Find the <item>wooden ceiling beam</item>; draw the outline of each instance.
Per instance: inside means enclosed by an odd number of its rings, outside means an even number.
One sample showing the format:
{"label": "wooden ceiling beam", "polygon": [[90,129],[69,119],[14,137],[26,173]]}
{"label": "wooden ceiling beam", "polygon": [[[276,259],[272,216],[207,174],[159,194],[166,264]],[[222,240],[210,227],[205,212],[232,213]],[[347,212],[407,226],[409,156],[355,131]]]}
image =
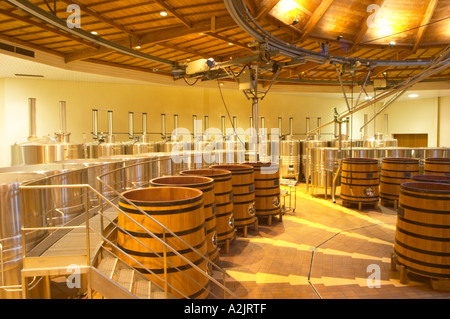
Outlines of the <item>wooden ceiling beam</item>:
{"label": "wooden ceiling beam", "polygon": [[4,15],[23,22],[29,24],[26,27],[34,26],[44,30],[58,35],[74,41],[85,45],[94,49],[98,49],[99,46],[90,42],[77,37],[70,34],[62,31],[56,28],[50,27],[46,24],[42,22],[37,22],[28,17],[21,16],[3,9],[0,9],[0,14]]}
{"label": "wooden ceiling beam", "polygon": [[[150,43],[161,42],[180,37],[196,33],[207,32],[211,30],[211,19],[196,23],[190,28],[184,28],[177,26],[158,30],[158,32],[150,32],[143,36],[139,37],[137,44],[141,45]],[[102,48],[95,50],[87,50],[77,51],[66,55],[66,63],[74,61],[86,59],[112,51],[111,49],[102,47]],[[217,17],[215,24],[215,28],[218,30],[236,25],[233,18],[224,16],[226,17]],[[120,45],[128,47],[130,43],[128,37],[114,42]]]}
{"label": "wooden ceiling beam", "polygon": [[91,16],[125,33],[133,37],[133,38],[137,38],[137,35],[131,30],[117,23],[113,20],[104,16],[96,11],[90,8],[84,4],[77,0],[61,0],[64,2],[68,4],[75,4],[79,6],[82,11]]}
{"label": "wooden ceiling beam", "polygon": [[225,42],[230,43],[243,48],[247,50],[252,51],[252,49],[245,44],[227,37],[225,37],[213,32],[205,32],[206,35],[210,36]]}
{"label": "wooden ceiling beam", "polygon": [[323,0],[325,1],[321,1],[319,5],[310,18],[306,24],[303,30],[303,34],[300,41],[305,41],[308,37],[311,32],[322,17],[331,5],[333,2],[333,0]]}
{"label": "wooden ceiling beam", "polygon": [[413,50],[414,54],[417,50],[424,35],[427,28],[427,26],[426,26],[430,21],[432,17],[438,2],[438,0],[430,0],[428,6],[421,24],[422,27],[420,27],[416,36],[414,45]]}
{"label": "wooden ceiling beam", "polygon": [[[352,50],[355,50],[360,43],[369,28],[369,26],[367,22],[368,18],[374,13],[371,11],[367,12],[363,20],[363,23],[360,28],[358,32],[353,39]],[[386,0],[377,0],[374,4],[381,8]]]}
{"label": "wooden ceiling beam", "polygon": [[274,7],[278,4],[280,0],[262,0],[260,4],[257,12],[255,16],[256,21],[257,20],[260,19],[264,19]]}
{"label": "wooden ceiling beam", "polygon": [[176,12],[176,9],[169,4],[168,5],[167,1],[161,0],[155,0],[156,4],[157,3],[180,21],[189,28],[193,28],[192,23],[187,20],[181,15]]}

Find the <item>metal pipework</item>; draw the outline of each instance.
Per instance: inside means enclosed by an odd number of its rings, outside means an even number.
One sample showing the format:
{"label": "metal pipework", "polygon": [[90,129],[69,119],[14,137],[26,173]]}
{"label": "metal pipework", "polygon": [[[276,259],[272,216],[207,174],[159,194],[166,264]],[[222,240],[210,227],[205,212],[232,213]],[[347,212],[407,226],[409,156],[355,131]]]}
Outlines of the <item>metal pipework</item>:
{"label": "metal pipework", "polygon": [[225,116],[221,116],[221,125],[222,135],[224,139],[226,135],[225,120]]}
{"label": "metal pipework", "polygon": [[308,133],[310,130],[310,118],[308,117],[306,117],[306,132]]}
{"label": "metal pipework", "polygon": [[172,139],[174,140],[178,140],[178,114],[174,114],[174,128],[173,133],[174,131],[173,135],[174,135]]}
{"label": "metal pipework", "polygon": [[92,135],[93,133],[93,139],[96,140],[98,139],[98,110],[93,108],[92,113],[93,118],[92,116],[93,121],[92,122],[93,126],[93,130]]}
{"label": "metal pipework", "polygon": [[[209,127],[209,118],[206,114],[204,117],[204,131],[207,132],[209,131],[207,131]],[[209,136],[206,136],[206,140],[209,140]]]}
{"label": "metal pipework", "polygon": [[109,110],[108,111],[108,135],[111,136],[113,135],[113,111]]}
{"label": "metal pipework", "polygon": [[166,139],[167,138],[166,121],[166,114],[162,113],[164,114],[161,114],[161,134],[163,139]]}
{"label": "metal pipework", "polygon": [[289,120],[289,134],[292,138],[293,134],[293,117],[290,117]]}
{"label": "metal pipework", "polygon": [[195,115],[193,115],[193,137],[195,141],[197,138],[197,129],[198,131],[197,124],[197,116]]}
{"label": "metal pipework", "polygon": [[[319,129],[321,125],[321,117],[318,117],[317,120],[317,126]],[[320,129],[318,131],[318,136],[320,140],[321,133]]]}
{"label": "metal pipework", "polygon": [[60,132],[65,133],[67,132],[66,119],[66,103],[65,101],[61,101],[59,102],[60,110]]}
{"label": "metal pipework", "polygon": [[108,110],[108,131],[107,142],[110,143],[114,143],[113,126],[113,112],[112,110]]}
{"label": "metal pipework", "polygon": [[134,114],[133,112],[129,112],[129,139],[133,139],[134,137]]}
{"label": "metal pipework", "polygon": [[142,125],[143,135],[147,135],[147,113],[143,113],[142,116]]}
{"label": "metal pipework", "polygon": [[36,132],[36,98],[29,98],[29,134],[28,141],[37,137]]}
{"label": "metal pipework", "polygon": [[281,138],[282,134],[282,117],[278,117],[278,121],[279,135]]}

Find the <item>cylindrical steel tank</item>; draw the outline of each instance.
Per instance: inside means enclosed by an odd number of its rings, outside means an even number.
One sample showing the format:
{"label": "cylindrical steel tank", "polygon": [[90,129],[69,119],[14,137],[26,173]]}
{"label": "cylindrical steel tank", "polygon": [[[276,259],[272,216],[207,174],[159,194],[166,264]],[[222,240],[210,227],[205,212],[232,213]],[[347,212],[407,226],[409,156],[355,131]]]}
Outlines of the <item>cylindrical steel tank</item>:
{"label": "cylindrical steel tank", "polygon": [[298,181],[299,180],[301,161],[300,141],[298,140],[288,138],[287,140],[280,141],[280,178],[292,178]]}
{"label": "cylindrical steel tank", "polygon": [[331,188],[333,177],[333,173],[337,171],[339,164],[339,150],[336,148],[330,148],[313,148],[310,150],[311,158],[311,185],[314,187],[325,187],[330,186]]}
{"label": "cylindrical steel tank", "polygon": [[[46,221],[41,214],[43,210],[44,200],[41,196],[30,196],[29,191],[22,194],[26,197],[22,200],[19,188],[22,185],[30,181],[43,179],[46,175],[39,173],[33,173],[18,172],[14,173],[0,173],[0,251],[1,255],[0,264],[0,286],[15,286],[21,284],[22,257],[23,252],[21,227],[42,227],[46,226]],[[27,251],[33,248],[46,235],[46,231],[34,231],[25,233],[25,242]],[[0,299],[17,299],[21,298],[21,292],[16,289],[0,289]]]}

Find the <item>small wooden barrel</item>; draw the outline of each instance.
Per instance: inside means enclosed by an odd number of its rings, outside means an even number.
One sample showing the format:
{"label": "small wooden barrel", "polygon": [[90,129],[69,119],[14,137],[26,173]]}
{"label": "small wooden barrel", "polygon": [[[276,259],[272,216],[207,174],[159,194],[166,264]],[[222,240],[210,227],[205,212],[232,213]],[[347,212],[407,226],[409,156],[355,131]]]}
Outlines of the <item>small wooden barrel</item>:
{"label": "small wooden barrel", "polygon": [[381,167],[380,188],[380,198],[383,200],[394,201],[396,207],[398,202],[400,188],[400,184],[406,182],[411,181],[411,176],[419,174],[419,159],[403,158],[383,158]]}
{"label": "small wooden barrel", "polygon": [[224,164],[222,165],[214,165],[210,168],[223,169],[231,171],[232,176],[233,210],[234,219],[236,227],[245,227],[254,224],[258,221],[255,216],[255,198],[254,179],[253,172],[254,170],[252,166],[239,164]]}
{"label": "small wooden barrel", "polygon": [[450,183],[450,176],[438,175],[414,175],[416,176],[412,176],[411,179],[412,181],[423,182],[443,183]]}
{"label": "small wooden barrel", "polygon": [[394,249],[398,263],[402,264],[409,271],[432,278],[450,278],[450,184],[415,182],[408,182],[401,185]]}
{"label": "small wooden barrel", "polygon": [[424,174],[427,175],[441,175],[450,176],[450,158],[427,158],[426,160],[425,158],[424,169]]}
{"label": "small wooden barrel", "polygon": [[198,175],[208,177],[214,179],[215,207],[216,224],[217,236],[217,241],[218,245],[222,245],[230,240],[235,238],[235,230],[233,210],[232,178],[231,171],[220,169],[196,169],[192,170],[186,170],[179,173],[182,175]]}
{"label": "small wooden barrel", "polygon": [[271,224],[272,216],[277,215],[282,219],[281,209],[279,175],[279,164],[274,163],[250,162],[246,162],[245,165],[253,166],[254,170],[255,192],[255,202],[256,216],[266,218],[267,216],[269,225]]}
{"label": "small wooden barrel", "polygon": [[378,162],[376,159],[364,158],[345,158],[342,165],[341,184],[340,196],[344,205],[347,203],[358,203],[360,209],[362,204],[368,203],[377,205],[379,198],[379,177]]}
{"label": "small wooden barrel", "polygon": [[150,185],[154,187],[189,187],[201,190],[203,192],[205,221],[207,244],[207,255],[211,261],[216,261],[218,254],[216,226],[216,220],[214,202],[215,202],[214,187],[214,181],[212,178],[201,176],[169,176],[167,177],[163,177],[155,178],[150,181]]}
{"label": "small wooden barrel", "polygon": [[[152,187],[132,190],[123,193],[119,201],[119,208],[140,224],[140,226],[124,214],[120,212],[118,216],[118,224],[120,228],[117,235],[118,247],[137,261],[135,261],[119,251],[119,257],[143,273],[161,287],[164,287],[165,267],[167,272],[168,291],[177,298],[185,298],[183,295],[193,299],[202,299],[207,297],[209,293],[209,279],[187,262],[147,232],[150,232],[161,240],[165,242],[180,254],[206,273],[208,260],[204,257],[207,252],[203,205],[203,194],[201,190],[184,187]],[[164,230],[162,224],[183,241]],[[125,198],[142,210],[145,214],[128,203]],[[166,251],[167,268],[164,265],[164,255]],[[193,251],[184,242],[196,249],[198,253]]]}

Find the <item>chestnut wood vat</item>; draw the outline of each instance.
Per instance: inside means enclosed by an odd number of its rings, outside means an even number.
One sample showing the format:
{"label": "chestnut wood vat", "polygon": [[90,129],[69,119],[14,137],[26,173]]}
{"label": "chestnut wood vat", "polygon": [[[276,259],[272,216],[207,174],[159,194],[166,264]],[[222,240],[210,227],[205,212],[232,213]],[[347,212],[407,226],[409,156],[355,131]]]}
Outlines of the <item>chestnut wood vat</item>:
{"label": "chestnut wood vat", "polygon": [[419,159],[403,158],[385,158],[382,160],[380,182],[380,197],[383,202],[393,202],[395,210],[397,208],[401,183],[411,181],[411,176],[419,174]]}
{"label": "chestnut wood vat", "polygon": [[[119,213],[118,224],[123,230],[118,230],[118,247],[136,260],[134,260],[119,251],[119,257],[143,273],[161,287],[164,287],[164,278],[167,278],[169,292],[177,298],[183,298],[202,299],[207,297],[209,293],[209,279],[171,249],[165,246],[161,241],[165,242],[177,252],[206,273],[208,260],[205,256],[207,251],[203,205],[203,194],[201,190],[184,187],[151,187],[127,191],[123,193],[119,201],[119,207],[124,213]],[[163,225],[179,238],[169,233],[160,225]],[[128,200],[135,205],[130,205],[127,201]],[[190,246],[198,251],[193,251]]]}
{"label": "chestnut wood vat", "polygon": [[169,176],[165,177],[161,177],[155,178],[150,181],[150,185],[154,187],[189,187],[201,190],[203,192],[205,221],[207,244],[207,255],[211,261],[215,262],[218,257],[217,237],[216,230],[216,220],[214,202],[215,204],[214,185],[214,181],[212,178],[201,176]]}
{"label": "chestnut wood vat", "polygon": [[379,198],[379,177],[378,162],[376,159],[364,158],[344,158],[342,166],[341,185],[340,196],[344,206],[350,203],[357,203],[361,209],[362,204],[373,204],[377,209]]}
{"label": "chestnut wood vat", "polygon": [[233,210],[235,226],[237,228],[243,228],[244,238],[247,234],[247,227],[253,224],[256,230],[257,220],[255,213],[255,198],[254,179],[253,172],[254,170],[252,166],[239,164],[221,164],[219,165],[213,165],[209,168],[230,170],[232,177]]}
{"label": "chestnut wood vat", "polygon": [[422,182],[405,182],[401,186],[395,238],[394,251],[398,263],[404,266],[408,271],[432,278],[450,278],[450,184]]}
{"label": "chestnut wood vat", "polygon": [[426,158],[424,164],[424,174],[427,175],[441,175],[450,176],[450,158]]}
{"label": "chestnut wood vat", "polygon": [[279,164],[275,163],[251,162],[247,162],[242,164],[252,166],[254,169],[255,197],[255,213],[258,218],[268,218],[268,224],[271,225],[272,217],[278,215],[280,221],[282,220],[280,194]]}
{"label": "chestnut wood vat", "polygon": [[208,177],[214,179],[215,207],[217,237],[217,242],[219,246],[225,244],[225,253],[228,253],[229,244],[230,240],[235,240],[235,230],[233,209],[232,176],[231,171],[222,169],[213,169],[200,169],[186,170],[179,173],[182,175],[196,175]]}
{"label": "chestnut wood vat", "polygon": [[450,176],[440,175],[427,175],[421,174],[423,175],[415,175],[411,177],[411,181],[422,182],[444,183],[450,183]]}

